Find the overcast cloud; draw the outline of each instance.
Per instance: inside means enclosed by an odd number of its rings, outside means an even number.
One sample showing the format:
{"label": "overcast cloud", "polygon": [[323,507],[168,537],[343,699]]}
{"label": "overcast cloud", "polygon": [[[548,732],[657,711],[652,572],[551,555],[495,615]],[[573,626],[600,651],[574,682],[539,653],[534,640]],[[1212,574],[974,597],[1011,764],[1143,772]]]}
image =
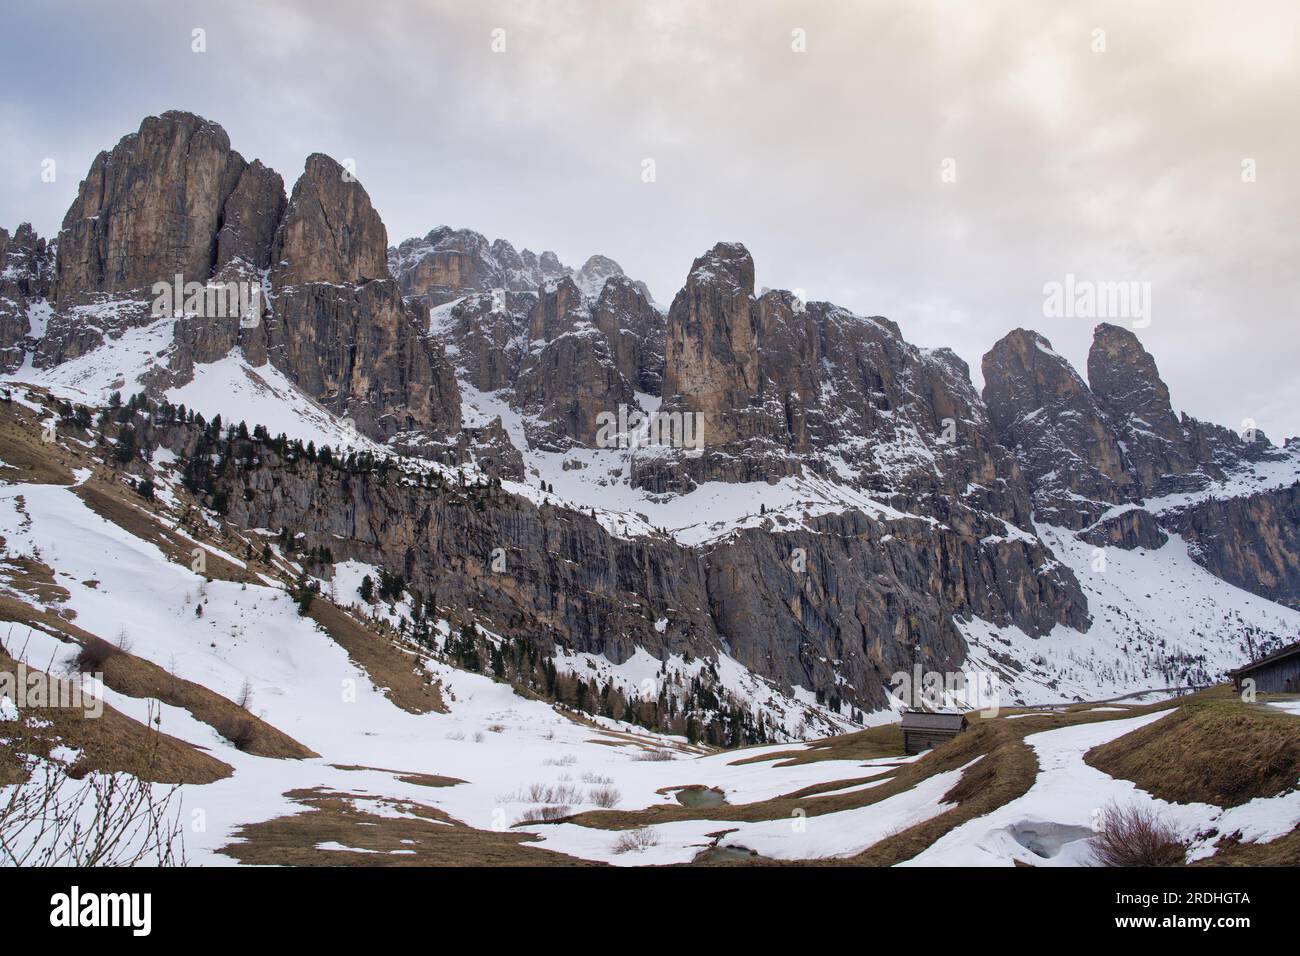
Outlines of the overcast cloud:
{"label": "overcast cloud", "polygon": [[[66,3],[6,4],[0,45],[7,76],[0,104],[0,226],[28,221],[53,236],[91,160],[150,114],[184,108],[223,124],[237,150],[276,168],[291,186],[310,151],[353,160],[395,243],[445,222],[558,255],[576,268],[591,253],[609,254],[667,304],[696,256],[720,239],[744,241],[756,259],[759,285],[794,288],[865,314],[889,315],[918,345],[951,345],[979,373],[980,355],[1014,326],[1038,328],[1082,371],[1094,319],[1044,317],[1043,285],[1066,278],[1152,283],[1151,325],[1138,333],[1155,356],[1179,409],[1235,427],[1252,417],[1275,439],[1300,433],[1300,238],[1300,20],[1297,2],[855,2],[525,0],[518,2]],[[206,53],[190,51],[194,28],[206,30]],[[57,160],[56,182],[40,180],[45,158]],[[492,52],[494,29],[505,30],[506,52]],[[794,30],[806,31],[806,53],[792,50]],[[646,158],[655,162],[656,182],[641,181]],[[1256,182],[1242,182],[1246,159],[1255,162]],[[955,160],[955,182],[942,178],[945,159]]]}

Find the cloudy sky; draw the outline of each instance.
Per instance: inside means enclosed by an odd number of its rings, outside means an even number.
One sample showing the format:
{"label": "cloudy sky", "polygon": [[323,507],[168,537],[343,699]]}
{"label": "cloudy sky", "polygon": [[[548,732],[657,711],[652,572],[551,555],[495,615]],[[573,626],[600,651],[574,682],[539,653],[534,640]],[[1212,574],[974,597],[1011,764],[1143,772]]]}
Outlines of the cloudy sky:
{"label": "cloudy sky", "polygon": [[[666,304],[682,283],[693,258],[720,239],[744,241],[755,257],[759,282],[897,320],[911,342],[952,346],[971,364],[977,383],[982,352],[1012,327],[1037,328],[1082,370],[1095,318],[1044,315],[1044,285],[1073,274],[1078,281],[1150,283],[1150,326],[1138,331],[1171,387],[1175,408],[1234,427],[1254,418],[1273,438],[1300,434],[1300,2],[1270,0],[1087,3],[699,0],[301,3],[58,2],[8,4],[0,44],[7,75],[0,104],[0,226],[28,221],[52,236],[94,155],[163,109],[190,109],[224,125],[239,152],[277,168],[291,185],[312,150],[352,159],[394,242],[445,223],[557,254],[575,267],[594,251],[614,257]],[[45,159],[56,161],[55,182],[41,181]],[[205,30],[206,52],[193,51],[195,29]]]}

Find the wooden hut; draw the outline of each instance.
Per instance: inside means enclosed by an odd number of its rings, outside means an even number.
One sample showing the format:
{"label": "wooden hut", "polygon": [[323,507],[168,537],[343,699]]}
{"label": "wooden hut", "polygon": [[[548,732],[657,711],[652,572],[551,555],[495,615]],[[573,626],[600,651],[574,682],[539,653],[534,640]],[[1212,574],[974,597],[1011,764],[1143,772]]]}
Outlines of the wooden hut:
{"label": "wooden hut", "polygon": [[1300,693],[1300,640],[1249,664],[1229,672],[1237,691],[1241,692],[1244,680],[1253,680],[1255,693]]}
{"label": "wooden hut", "polygon": [[903,715],[901,725],[903,733],[905,753],[910,755],[918,754],[943,744],[968,728],[968,721],[963,713],[938,713],[916,710],[906,710]]}

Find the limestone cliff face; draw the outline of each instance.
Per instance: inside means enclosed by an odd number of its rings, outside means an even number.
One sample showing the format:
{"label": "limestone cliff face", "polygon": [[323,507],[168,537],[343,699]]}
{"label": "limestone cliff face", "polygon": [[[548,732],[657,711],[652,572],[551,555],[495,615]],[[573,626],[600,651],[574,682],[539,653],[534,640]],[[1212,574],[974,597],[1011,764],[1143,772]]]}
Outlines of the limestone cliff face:
{"label": "limestone cliff face", "polygon": [[[619,663],[641,646],[651,653],[715,656],[724,649],[752,670],[777,682],[836,693],[866,710],[882,707],[889,675],[918,662],[943,670],[961,665],[966,646],[952,617],[973,614],[1042,635],[1057,624],[1085,627],[1087,610],[1076,580],[1030,538],[989,544],[982,529],[961,530],[913,517],[882,521],[851,511],[818,519],[806,529],[752,528],[697,550],[656,534],[629,539],[613,536],[581,510],[544,506],[490,487],[416,481],[398,470],[350,472],[336,464],[287,460],[267,446],[248,444],[223,453],[213,489],[225,492],[230,520],[243,527],[284,529],[308,549],[324,544],[338,560],[356,558],[398,571],[440,608],[468,611],[500,632],[605,655]],[[158,442],[186,458],[195,451],[196,428],[176,425],[141,431],[140,442]],[[504,548],[505,571],[493,571],[492,554]]]}
{"label": "limestone cliff face", "polygon": [[[218,265],[218,238],[227,202],[248,167],[219,125],[190,113],[173,111],[145,119],[137,132],[124,137],[111,151],[101,152],[93,162],[61,227],[51,300],[54,307],[44,336],[34,349],[33,363],[41,369],[81,356],[128,330],[154,321],[152,285],[158,281],[207,282]],[[198,346],[198,354],[215,353],[216,347]],[[227,340],[234,334],[222,329],[220,335]],[[178,370],[183,379],[189,369]]]}
{"label": "limestone cliff face", "polygon": [[751,400],[759,396],[758,319],[754,294],[754,263],[748,251],[740,243],[719,243],[693,263],[684,288],[677,294],[669,310],[665,337],[664,410],[690,412],[700,415],[704,446],[721,446],[745,436],[744,422]]}
{"label": "limestone cliff face", "polygon": [[862,317],[826,302],[803,302],[780,289],[752,297],[752,261],[742,247],[723,243],[696,261],[669,314],[663,391],[665,411],[700,411],[707,419],[704,454],[662,454],[634,463],[633,481],[655,492],[688,490],[703,481],[768,481],[808,471],[860,488],[914,513],[949,516],[967,509],[995,514],[1021,527],[1030,528],[1029,494],[1015,460],[998,442],[965,363],[949,350],[922,350],[905,342],[896,324],[878,317]]}
{"label": "limestone cliff face", "polygon": [[460,427],[459,393],[454,374],[441,349],[428,335],[428,309],[418,304],[407,306],[387,267],[385,229],[362,185],[331,158],[315,153],[307,161],[274,236],[271,257],[272,312],[267,331],[269,359],[305,391],[334,412],[351,417],[363,433],[384,441],[412,432],[425,433],[438,440],[447,440]]}
{"label": "limestone cliff face", "polygon": [[125,292],[149,287],[153,282],[181,273],[187,281],[207,281],[216,262],[216,241],[226,200],[235,188],[246,165],[220,126],[193,114],[175,111],[144,119],[138,132],[124,137],[112,151],[98,154],[62,224],[54,293],[58,301],[95,292]]}
{"label": "limestone cliff face", "polygon": [[531,446],[560,452],[574,442],[593,448],[597,443],[600,415],[615,411],[620,404],[635,408],[636,400],[633,386],[619,369],[610,338],[592,322],[591,306],[571,279],[565,278],[542,290],[529,317],[530,348],[523,359],[514,390],[519,407],[538,423],[528,425]]}
{"label": "limestone cliff face", "polygon": [[[541,286],[566,278],[572,279],[585,296],[596,297],[609,279],[625,276],[622,267],[610,257],[594,254],[577,270],[563,264],[554,252],[544,251],[539,255],[527,249],[518,252],[511,243],[502,239],[491,241],[474,230],[439,226],[422,238],[408,239],[388,250],[388,268],[401,285],[404,295],[420,299],[432,307],[450,302],[468,293],[493,291],[510,292],[534,291]],[[649,301],[650,295],[643,283],[636,282],[639,291]]]}
{"label": "limestone cliff face", "polygon": [[640,291],[640,285],[620,274],[608,277],[597,298],[584,293],[575,280],[567,276],[544,283],[532,292],[501,292],[468,295],[435,311],[436,334],[454,354],[462,379],[477,390],[498,395],[525,415],[525,428],[530,446],[547,451],[562,451],[577,445],[596,447],[602,413],[616,414],[620,405],[639,410],[638,391],[657,393],[661,374],[663,317]]}
{"label": "limestone cliff face", "polygon": [[22,366],[30,345],[30,337],[34,330],[33,319],[39,324],[48,317],[47,301],[51,292],[55,252],[33,229],[30,223],[23,223],[11,234],[0,227],[0,371],[11,372]]}
{"label": "limestone cliff face", "polygon": [[1176,510],[1163,517],[1166,524],[1187,539],[1192,557],[1217,576],[1244,589],[1291,607],[1300,608],[1300,484],[1300,480],[1288,487],[1227,499],[1209,498],[1193,506]]}
{"label": "limestone cliff face", "polygon": [[361,183],[333,159],[317,152],[307,158],[304,171],[295,184],[288,206],[275,234],[272,256],[274,281],[277,285],[288,286],[315,282],[350,283],[389,279],[386,230]]}
{"label": "limestone cliff face", "polygon": [[620,273],[605,279],[594,307],[592,320],[611,345],[615,364],[624,379],[633,385],[636,390],[655,396],[662,393],[665,341],[664,317],[654,306],[642,284],[626,277]]}
{"label": "limestone cliff face", "polygon": [[225,203],[220,230],[218,234],[215,268],[219,272],[238,260],[256,271],[271,266],[273,243],[286,206],[284,183],[280,175],[262,164],[258,159],[244,168],[233,191]]}
{"label": "limestone cliff face", "polygon": [[1221,578],[1264,597],[1294,606],[1300,603],[1300,526],[1296,486],[1259,485],[1251,466],[1261,464],[1283,470],[1296,460],[1296,446],[1276,449],[1261,432],[1246,439],[1225,428],[1174,415],[1167,389],[1151,356],[1131,331],[1104,323],[1097,327],[1088,359],[1089,388],[1038,334],[1018,329],[999,342],[984,358],[985,400],[998,437],[1017,457],[1031,489],[1037,519],[1073,528],[1089,543],[1126,549],[1163,547],[1172,532],[1182,536],[1193,559]]}

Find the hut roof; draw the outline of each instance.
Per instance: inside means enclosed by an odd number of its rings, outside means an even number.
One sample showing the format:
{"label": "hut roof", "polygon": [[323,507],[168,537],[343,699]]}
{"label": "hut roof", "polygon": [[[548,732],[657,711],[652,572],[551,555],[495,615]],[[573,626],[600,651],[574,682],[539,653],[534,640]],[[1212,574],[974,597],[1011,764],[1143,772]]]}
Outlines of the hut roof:
{"label": "hut roof", "polygon": [[936,713],[910,710],[903,713],[901,726],[903,730],[936,730],[959,731],[965,727],[967,723],[964,713]]}
{"label": "hut roof", "polygon": [[1300,654],[1300,640],[1294,643],[1281,648],[1262,658],[1229,672],[1230,677],[1247,673],[1263,666],[1268,665],[1289,657]]}

